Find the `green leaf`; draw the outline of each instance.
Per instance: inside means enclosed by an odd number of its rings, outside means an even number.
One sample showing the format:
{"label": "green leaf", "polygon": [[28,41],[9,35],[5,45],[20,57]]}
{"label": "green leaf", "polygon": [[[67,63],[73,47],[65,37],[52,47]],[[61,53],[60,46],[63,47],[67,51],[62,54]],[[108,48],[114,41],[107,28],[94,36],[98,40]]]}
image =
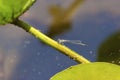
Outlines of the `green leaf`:
{"label": "green leaf", "polygon": [[29,9],[29,7],[36,1],[34,0],[0,0],[0,25],[3,25],[7,23],[11,23],[17,18],[21,15],[28,9]]}
{"label": "green leaf", "polygon": [[81,64],[70,67],[54,75],[50,80],[120,80],[120,66],[114,64],[102,62],[97,62],[93,63]]}

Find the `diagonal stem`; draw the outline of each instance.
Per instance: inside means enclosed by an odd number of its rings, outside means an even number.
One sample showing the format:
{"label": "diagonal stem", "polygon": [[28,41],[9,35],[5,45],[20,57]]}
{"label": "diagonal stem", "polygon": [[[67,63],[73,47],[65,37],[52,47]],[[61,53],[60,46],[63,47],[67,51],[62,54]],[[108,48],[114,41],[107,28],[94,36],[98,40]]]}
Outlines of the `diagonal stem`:
{"label": "diagonal stem", "polygon": [[17,19],[18,20],[15,20],[12,24],[16,25],[21,28],[22,28],[26,31],[33,35],[34,36],[48,45],[63,53],[63,54],[68,56],[74,60],[79,63],[90,63],[90,61],[85,58],[84,57],[79,55],[79,54],[65,46],[60,44],[52,39],[48,37],[41,32],[30,25],[22,21]]}

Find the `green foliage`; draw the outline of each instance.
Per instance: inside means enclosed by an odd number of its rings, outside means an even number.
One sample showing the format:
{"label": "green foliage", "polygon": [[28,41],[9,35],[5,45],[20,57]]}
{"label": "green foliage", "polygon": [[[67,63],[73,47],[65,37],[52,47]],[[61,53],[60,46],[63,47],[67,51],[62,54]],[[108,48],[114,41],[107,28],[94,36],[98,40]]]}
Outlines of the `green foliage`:
{"label": "green foliage", "polygon": [[0,0],[0,25],[3,25],[7,23],[11,23],[22,14],[28,9],[29,9],[29,7],[36,1],[34,0]]}
{"label": "green foliage", "polygon": [[101,62],[97,62],[93,63],[89,63],[76,65],[68,68],[60,72],[53,76],[50,80],[120,80],[120,67],[117,65],[109,63]]}

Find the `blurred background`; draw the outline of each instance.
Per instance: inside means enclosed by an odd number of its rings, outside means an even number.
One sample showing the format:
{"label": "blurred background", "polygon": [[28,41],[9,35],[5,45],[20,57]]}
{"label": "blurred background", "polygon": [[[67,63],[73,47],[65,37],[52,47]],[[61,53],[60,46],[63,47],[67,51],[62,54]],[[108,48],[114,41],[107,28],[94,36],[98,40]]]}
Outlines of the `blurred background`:
{"label": "blurred background", "polygon": [[[37,0],[35,4],[24,14],[20,17],[20,19],[32,25],[39,30],[55,40],[61,39],[70,40],[79,40],[88,45],[89,46],[82,46],[69,43],[64,43],[64,45],[79,53],[81,55],[93,62],[96,61],[101,61],[113,63],[120,65],[120,39],[120,9],[119,11],[120,5],[120,0],[84,0],[86,1],[78,0]],[[68,57],[62,54],[51,47],[46,45],[42,43],[30,34],[19,28],[13,25],[9,24],[8,25],[0,27],[0,80],[49,80],[51,76],[52,76],[56,73],[70,66],[77,64],[77,63]]]}

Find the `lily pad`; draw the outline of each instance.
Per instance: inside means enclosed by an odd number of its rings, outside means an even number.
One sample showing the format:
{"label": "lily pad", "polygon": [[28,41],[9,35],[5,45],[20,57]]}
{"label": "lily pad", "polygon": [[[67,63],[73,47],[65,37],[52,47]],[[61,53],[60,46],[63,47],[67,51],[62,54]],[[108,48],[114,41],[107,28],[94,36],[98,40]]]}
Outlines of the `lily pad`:
{"label": "lily pad", "polygon": [[120,80],[120,66],[114,64],[102,62],[97,62],[93,63],[81,64],[70,67],[54,75],[50,80]]}
{"label": "lily pad", "polygon": [[102,61],[112,63],[120,65],[120,31],[118,31],[112,34],[104,40],[101,44],[98,49],[98,54],[97,61],[102,62],[104,62]]}
{"label": "lily pad", "polygon": [[34,0],[0,0],[0,25],[3,25],[7,23],[11,23],[17,18],[21,15],[27,10],[28,10],[31,5],[32,7],[32,4],[36,1]]}

